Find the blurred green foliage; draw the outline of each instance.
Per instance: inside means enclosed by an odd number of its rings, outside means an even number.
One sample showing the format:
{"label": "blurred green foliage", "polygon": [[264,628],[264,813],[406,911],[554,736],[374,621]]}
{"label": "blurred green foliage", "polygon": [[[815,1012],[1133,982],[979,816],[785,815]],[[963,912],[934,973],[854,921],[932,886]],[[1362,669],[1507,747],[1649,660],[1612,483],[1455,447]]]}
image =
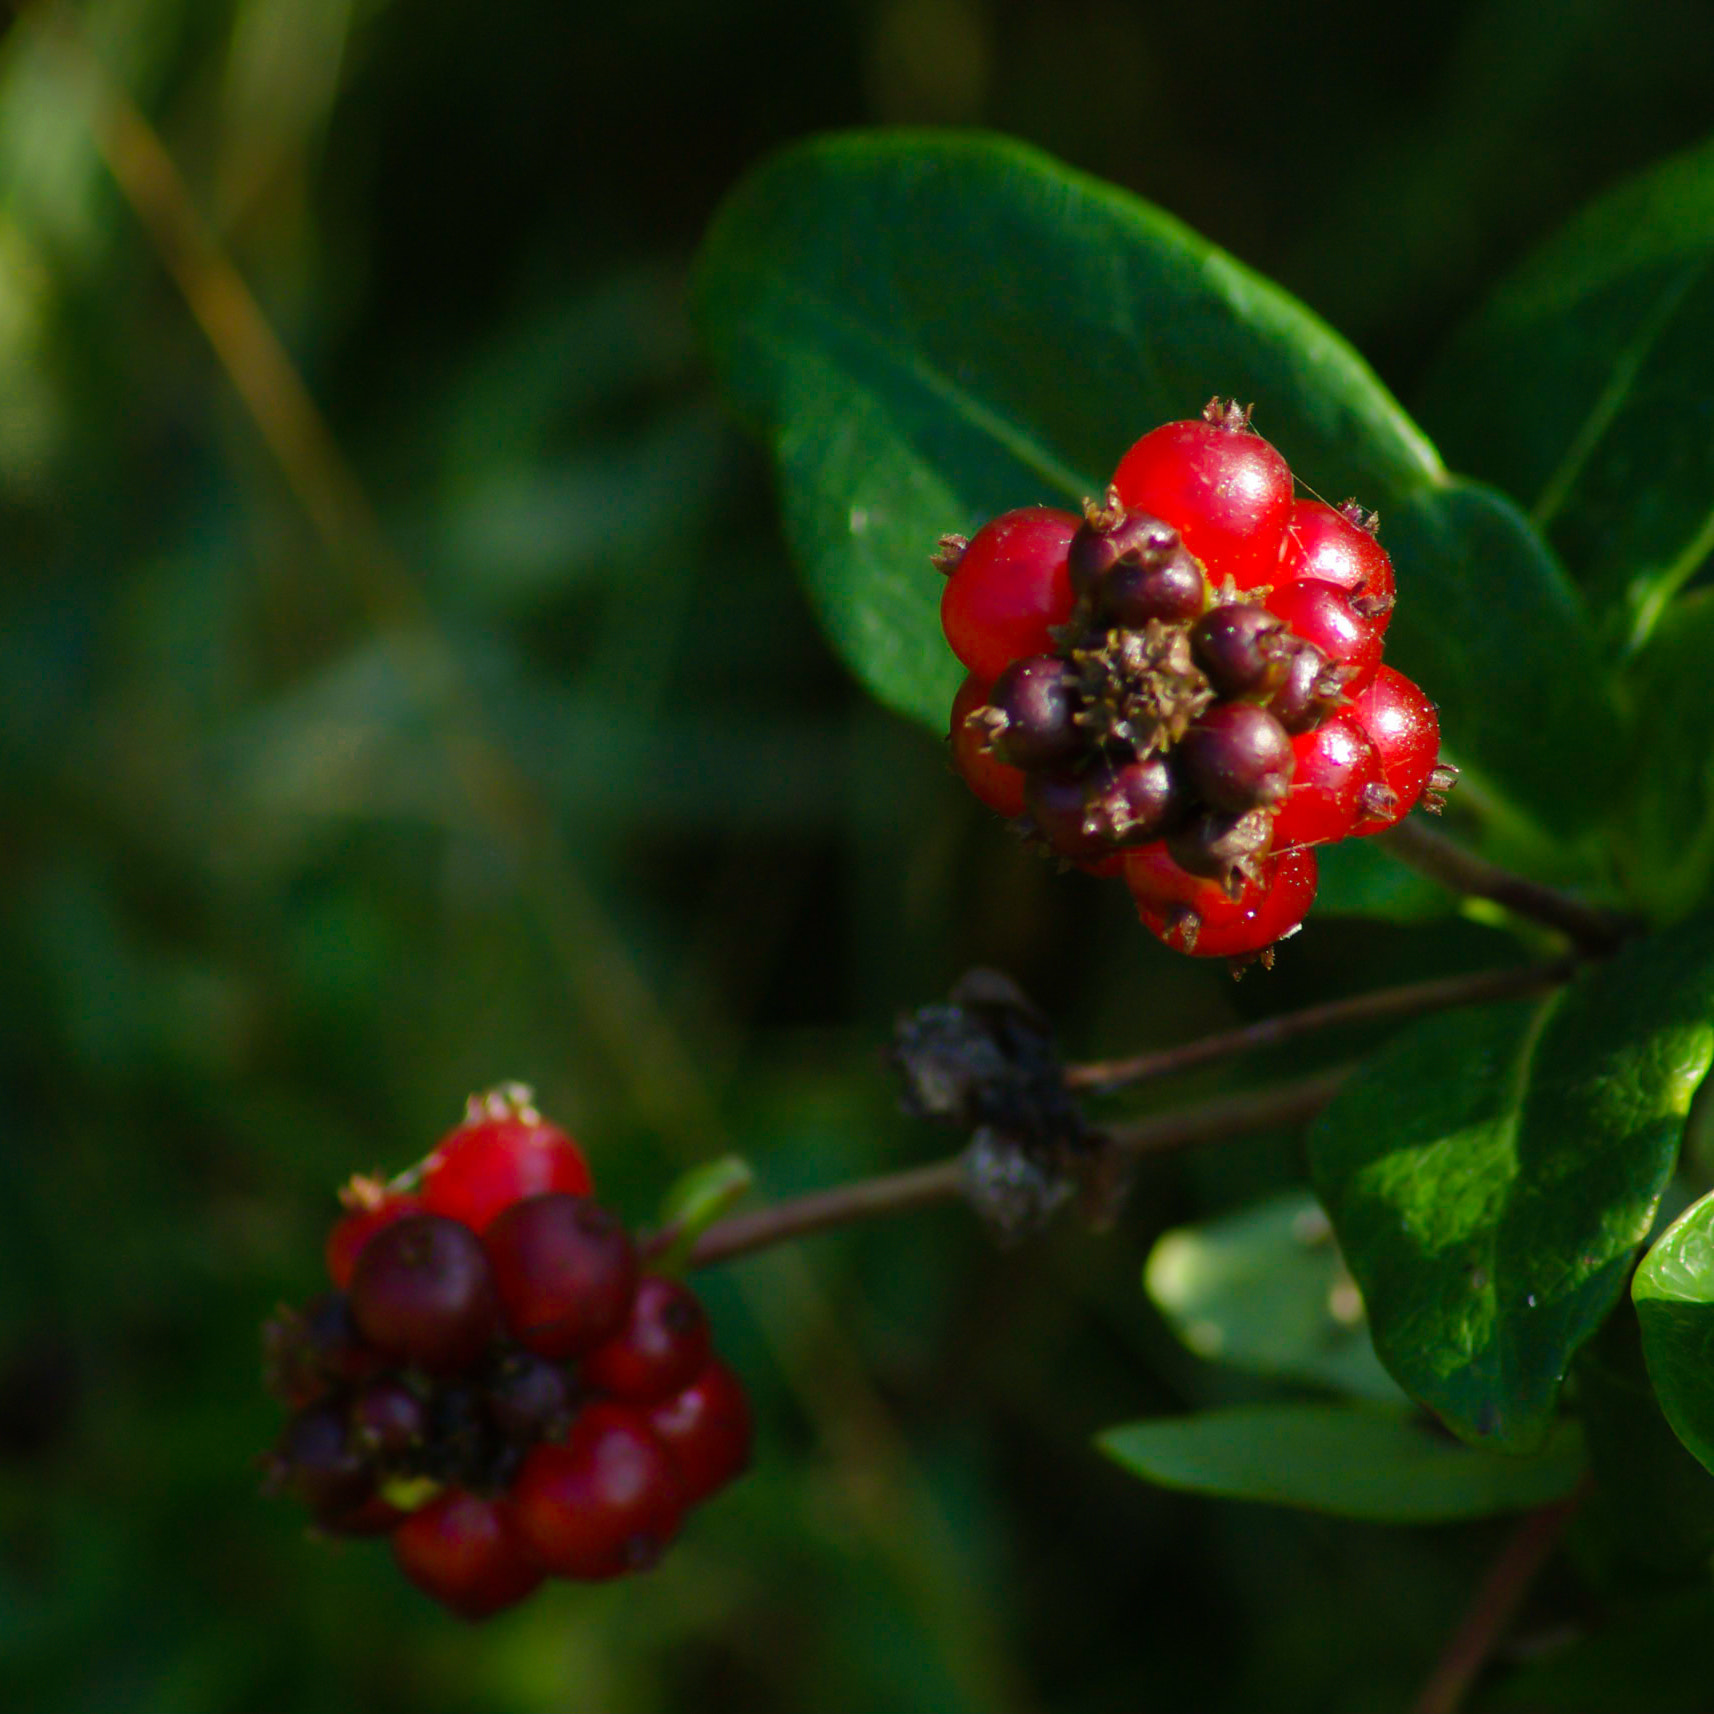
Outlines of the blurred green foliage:
{"label": "blurred green foliage", "polygon": [[1062,1232],[1000,1257],[952,1210],[739,1263],[704,1282],[721,1338],[757,1395],[759,1464],[647,1580],[554,1590],[479,1632],[444,1619],[396,1577],[381,1547],[310,1542],[287,1506],[258,1499],[255,1460],[277,1424],[257,1381],[256,1325],[277,1300],[312,1292],[339,1179],[420,1156],[477,1086],[520,1076],[586,1141],[608,1200],[641,1222],[681,1166],[736,1148],[772,1195],[923,1158],[944,1142],[897,1117],[877,1059],[893,1013],[935,997],[977,960],[1013,970],[1085,1055],[1159,1045],[1246,1015],[1508,955],[1477,925],[1318,926],[1266,985],[1180,964],[1138,931],[1113,891],[1031,862],[954,789],[935,741],[864,702],[819,638],[784,563],[761,459],[721,417],[687,333],[684,266],[719,195],[769,146],[851,121],[976,121],[1014,132],[1151,197],[1327,314],[1406,398],[1441,333],[1497,271],[1593,190],[1714,126],[1714,42],[1687,3],[1523,5],[1198,9],[1086,0],[857,0],[819,11],[773,0],[351,5],[350,0],[90,0],[77,35],[148,116],[327,412],[426,604],[418,617],[320,539],[100,155],[107,100],[37,15],[0,42],[0,776],[5,780],[0,1222],[0,1700],[17,1711],[646,1714],[656,1710],[1369,1709],[1406,1699],[1502,1526],[1411,1532],[1208,1503],[1143,1487],[1093,1452],[1090,1435],[1121,1420],[1278,1392],[1194,1363],[1137,1289],[1153,1235],[1303,1179],[1294,1138],[1149,1168],[1117,1233]]}

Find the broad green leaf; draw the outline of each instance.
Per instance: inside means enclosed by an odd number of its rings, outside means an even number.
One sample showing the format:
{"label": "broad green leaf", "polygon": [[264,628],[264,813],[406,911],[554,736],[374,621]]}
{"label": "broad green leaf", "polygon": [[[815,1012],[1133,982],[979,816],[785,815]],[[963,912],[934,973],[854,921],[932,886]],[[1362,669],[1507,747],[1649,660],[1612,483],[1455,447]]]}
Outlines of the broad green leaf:
{"label": "broad green leaf", "polygon": [[[1260,425],[1314,491],[1377,505],[1399,568],[1401,661],[1447,672],[1446,684],[1431,681],[1451,754],[1480,771],[1490,789],[1556,829],[1574,828],[1601,812],[1608,685],[1576,593],[1512,507],[1448,477],[1432,448],[1353,351],[1302,306],[1155,208],[1015,143],[973,133],[891,133],[837,136],[796,147],[755,171],[726,204],[705,245],[696,280],[700,324],[730,399],[773,448],[788,540],[828,632],[850,666],[885,704],[940,729],[961,674],[938,632],[939,579],[927,563],[937,538],[1020,504],[1073,505],[1100,490],[1128,444],[1154,424],[1193,413],[1215,392],[1256,400]],[[1574,731],[1581,776],[1563,763]]]}
{"label": "broad green leaf", "polygon": [[1535,1507],[1563,1497],[1575,1487],[1583,1468],[1582,1443],[1574,1424],[1561,1423],[1537,1455],[1519,1459],[1459,1444],[1427,1422],[1372,1407],[1323,1404],[1245,1406],[1126,1425],[1098,1436],[1099,1447],[1132,1473],[1157,1484],[1228,1498],[1287,1505],[1376,1522],[1429,1523]]}
{"label": "broad green leaf", "polygon": [[1616,823],[1630,895],[1667,918],[1682,915],[1705,896],[1714,867],[1714,696],[1709,692],[1708,663],[1714,660],[1714,591],[1698,591],[1670,605],[1644,647],[1628,664],[1627,685],[1633,705],[1641,711],[1629,774],[1629,813]]}
{"label": "broad green leaf", "polygon": [[1649,1373],[1666,1416],[1681,1441],[1708,1468],[1714,1471],[1714,1194],[1710,1194],[1688,1208],[1651,1247],[1633,1279],[1632,1294],[1638,1314]]}
{"label": "broad green leaf", "polygon": [[1145,1267],[1145,1289],[1180,1339],[1200,1357],[1252,1371],[1301,1379],[1384,1402],[1405,1404],[1405,1397],[1378,1362],[1366,1330],[1362,1300],[1342,1262],[1326,1215],[1308,1192],[1293,1191],[1203,1225],[1167,1231],[1156,1243]]}
{"label": "broad green leaf", "polygon": [[1368,839],[1351,839],[1317,849],[1318,881],[1316,908],[1318,916],[1341,914],[1379,916],[1409,923],[1453,914],[1459,906],[1456,896],[1409,868]]}
{"label": "broad green leaf", "polygon": [[1310,1133],[1314,1179],[1367,1305],[1377,1353],[1401,1385],[1465,1438],[1520,1452],[1540,1443],[1572,1355],[1597,1327],[1621,1289],[1633,1249],[1646,1235],[1673,1165],[1690,1100],[1714,1056],[1714,919],[1702,918],[1684,930],[1638,943],[1547,1002],[1487,1007],[1425,1020],[1392,1042],[1350,1081]]}
{"label": "broad green leaf", "polygon": [[1424,412],[1450,458],[1507,488],[1547,532],[1596,607],[1613,618],[1615,637],[1644,635],[1666,600],[1714,548],[1714,432],[1705,407],[1714,383],[1714,148],[1709,143],[1659,166],[1592,205],[1525,261],[1451,344],[1430,384]]}

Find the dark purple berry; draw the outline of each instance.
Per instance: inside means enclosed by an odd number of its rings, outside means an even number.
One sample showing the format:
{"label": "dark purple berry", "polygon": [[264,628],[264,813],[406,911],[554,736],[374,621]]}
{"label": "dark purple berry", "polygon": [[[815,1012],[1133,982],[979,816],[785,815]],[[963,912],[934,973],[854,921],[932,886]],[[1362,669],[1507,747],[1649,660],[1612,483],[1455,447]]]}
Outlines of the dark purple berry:
{"label": "dark purple berry", "polygon": [[1110,625],[1139,630],[1153,619],[1171,623],[1193,620],[1203,612],[1207,593],[1206,579],[1198,562],[1180,546],[1156,558],[1121,559],[1100,582],[1095,597],[1098,612]]}
{"label": "dark purple berry", "polygon": [[1026,777],[1025,808],[1039,832],[1056,854],[1072,861],[1087,861],[1108,855],[1114,849],[1097,828],[1087,826],[1088,777],[1053,773],[1032,773]]}
{"label": "dark purple berry", "polygon": [[1266,706],[1292,737],[1316,729],[1344,704],[1343,686],[1351,676],[1351,669],[1328,660],[1314,644],[1292,637],[1284,680]]}
{"label": "dark purple berry", "polygon": [[1291,659],[1290,636],[1285,623],[1259,604],[1232,602],[1214,608],[1193,627],[1190,638],[1193,654],[1220,696],[1245,698],[1266,696],[1283,682]]}
{"label": "dark purple berry", "polygon": [[427,1406],[417,1393],[397,1379],[381,1379],[361,1389],[352,1403],[350,1421],[352,1438],[360,1449],[385,1459],[395,1458],[423,1444],[428,1431],[429,1417]]}
{"label": "dark purple berry", "polygon": [[1266,810],[1258,809],[1235,815],[1204,810],[1165,840],[1167,853],[1184,872],[1218,882],[1232,899],[1240,896],[1245,882],[1259,877],[1259,864],[1271,845],[1272,817]]}
{"label": "dark purple berry", "polygon": [[360,1506],[375,1489],[375,1471],[351,1437],[344,1412],[336,1406],[324,1403],[301,1413],[289,1422],[267,1464],[270,1485],[299,1499],[318,1517],[335,1518]]}
{"label": "dark purple berry", "polygon": [[344,1292],[328,1292],[319,1295],[301,1309],[282,1308],[263,1327],[265,1381],[270,1391],[285,1404],[299,1408],[314,1402],[336,1388],[359,1382],[381,1367],[382,1357],[363,1342]]}
{"label": "dark purple berry", "polygon": [[1071,539],[1068,566],[1072,590],[1079,596],[1088,594],[1123,559],[1142,564],[1166,556],[1181,546],[1178,531],[1162,520],[1141,511],[1126,511],[1111,494],[1105,509],[1087,504],[1085,519]]}
{"label": "dark purple berry", "polygon": [[1290,739],[1279,721],[1263,709],[1247,703],[1225,701],[1208,709],[1186,733],[1177,750],[1187,783],[1201,800],[1212,808],[1237,814],[1279,803],[1289,790],[1295,761]]}
{"label": "dark purple berry", "polygon": [[1086,779],[1084,827],[1093,827],[1110,847],[1141,845],[1162,836],[1180,819],[1188,806],[1188,796],[1173,762],[1158,753],[1150,757],[1100,768]]}
{"label": "dark purple berry", "polygon": [[1076,760],[1087,744],[1086,736],[1076,722],[1076,672],[1068,662],[1051,655],[1037,655],[1014,662],[999,676],[990,690],[986,710],[974,717],[988,729],[991,752],[1005,764],[1026,770],[1059,767]]}
{"label": "dark purple berry", "polygon": [[373,1236],[358,1257],[350,1292],[353,1315],[364,1338],[388,1356],[435,1371],[456,1371],[477,1359],[498,1331],[499,1307],[493,1274],[481,1240],[462,1223],[440,1215],[422,1214],[402,1219]]}
{"label": "dark purple berry", "polygon": [[500,1360],[483,1393],[490,1418],[499,1433],[508,1441],[527,1446],[544,1439],[563,1439],[575,1414],[576,1399],[572,1382],[563,1366],[526,1351],[513,1351]]}
{"label": "dark purple berry", "polygon": [[634,1245],[615,1216],[589,1198],[552,1193],[515,1202],[488,1227],[485,1237],[510,1332],[537,1355],[556,1360],[583,1354],[625,1325],[636,1286],[638,1266]]}

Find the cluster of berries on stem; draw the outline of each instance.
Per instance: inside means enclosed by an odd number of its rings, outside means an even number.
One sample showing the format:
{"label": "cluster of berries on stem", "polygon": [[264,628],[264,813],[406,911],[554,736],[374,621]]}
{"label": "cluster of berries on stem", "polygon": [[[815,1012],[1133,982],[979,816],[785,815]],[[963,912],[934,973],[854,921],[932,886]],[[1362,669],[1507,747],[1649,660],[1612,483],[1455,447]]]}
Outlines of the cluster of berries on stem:
{"label": "cluster of berries on stem", "polygon": [[1381,661],[1396,581],[1371,512],[1297,496],[1286,460],[1250,427],[1248,409],[1215,399],[1200,418],[1157,427],[1125,453],[1101,502],[1086,501],[1083,518],[1041,506],[1003,513],[970,538],[944,537],[933,562],[947,577],[940,611],[947,640],[969,674],[952,707],[952,761],[974,794],[1068,863],[1126,880],[1144,924],[1167,944],[1196,955],[1271,962],[1272,946],[1301,925],[1317,889],[1315,846],[1385,831],[1418,804],[1437,810],[1456,772],[1439,761],[1436,710],[1416,684]]}
{"label": "cluster of berries on stem", "polygon": [[270,1485],[305,1503],[319,1529],[338,1536],[389,1536],[400,1568],[423,1590],[462,1617],[479,1620],[524,1598],[547,1576],[602,1580],[651,1566],[689,1511],[747,1467],[752,1425],[741,1383],[713,1354],[707,1318],[693,1294],[677,1279],[643,1273],[637,1247],[619,1220],[593,1199],[590,1170],[575,1141],[536,1112],[529,1091],[514,1084],[472,1099],[463,1122],[416,1168],[391,1182],[353,1178],[325,1247],[333,1290],[271,1319],[264,1335],[270,1389],[293,1412],[266,1464]]}

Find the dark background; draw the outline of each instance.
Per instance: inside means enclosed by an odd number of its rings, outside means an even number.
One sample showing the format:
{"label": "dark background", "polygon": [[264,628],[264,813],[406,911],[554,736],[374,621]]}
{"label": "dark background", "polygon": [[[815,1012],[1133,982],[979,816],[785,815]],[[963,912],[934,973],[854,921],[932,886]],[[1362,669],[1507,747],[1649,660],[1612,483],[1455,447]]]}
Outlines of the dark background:
{"label": "dark background", "polygon": [[[277,1301],[312,1293],[340,1179],[424,1154],[478,1086],[520,1077],[585,1141],[606,1199],[642,1224],[683,1165],[737,1148],[773,1195],[927,1158],[954,1143],[900,1117],[879,1058],[892,1021],[979,961],[1009,968],[1054,1011],[1073,1055],[1145,1047],[1331,993],[1509,956],[1476,924],[1408,929],[1316,920],[1273,978],[1232,983],[1153,944],[1117,890],[1033,862],[956,787],[935,738],[864,704],[819,638],[781,555],[764,460],[723,421],[684,318],[685,268],[718,197],[767,149],[813,130],[858,123],[978,123],[1014,133],[1155,200],[1294,291],[1354,340],[1406,401],[1438,341],[1504,267],[1588,195],[1714,126],[1714,29],[1687,3],[1119,6],[1014,0],[553,4],[537,0],[103,0],[63,42],[28,15],[0,46],[0,828],[0,959],[0,1700],[19,1710],[648,1714],[652,1711],[1368,1710],[1404,1704],[1494,1548],[1501,1526],[1399,1531],[1194,1501],[1141,1487],[1090,1451],[1095,1429],[1258,1389],[1182,1354],[1137,1288],[1152,1234],[1300,1176],[1294,1139],[1267,1139],[1149,1168],[1119,1229],[995,1253],[956,1209],[817,1240],[705,1279],[721,1342],[752,1385],[762,1430],[755,1474],[701,1514],[654,1576],[596,1589],[558,1585],[480,1631],[447,1620],[396,1577],[383,1547],[314,1542],[288,1505],[258,1499],[256,1460],[278,1423],[259,1386],[256,1326]],[[401,561],[318,535],[94,142],[113,133],[116,86],[137,100],[321,401]],[[1549,1581],[1536,1625],[1558,1624],[1581,1598]],[[109,143],[135,168],[148,139]]]}

